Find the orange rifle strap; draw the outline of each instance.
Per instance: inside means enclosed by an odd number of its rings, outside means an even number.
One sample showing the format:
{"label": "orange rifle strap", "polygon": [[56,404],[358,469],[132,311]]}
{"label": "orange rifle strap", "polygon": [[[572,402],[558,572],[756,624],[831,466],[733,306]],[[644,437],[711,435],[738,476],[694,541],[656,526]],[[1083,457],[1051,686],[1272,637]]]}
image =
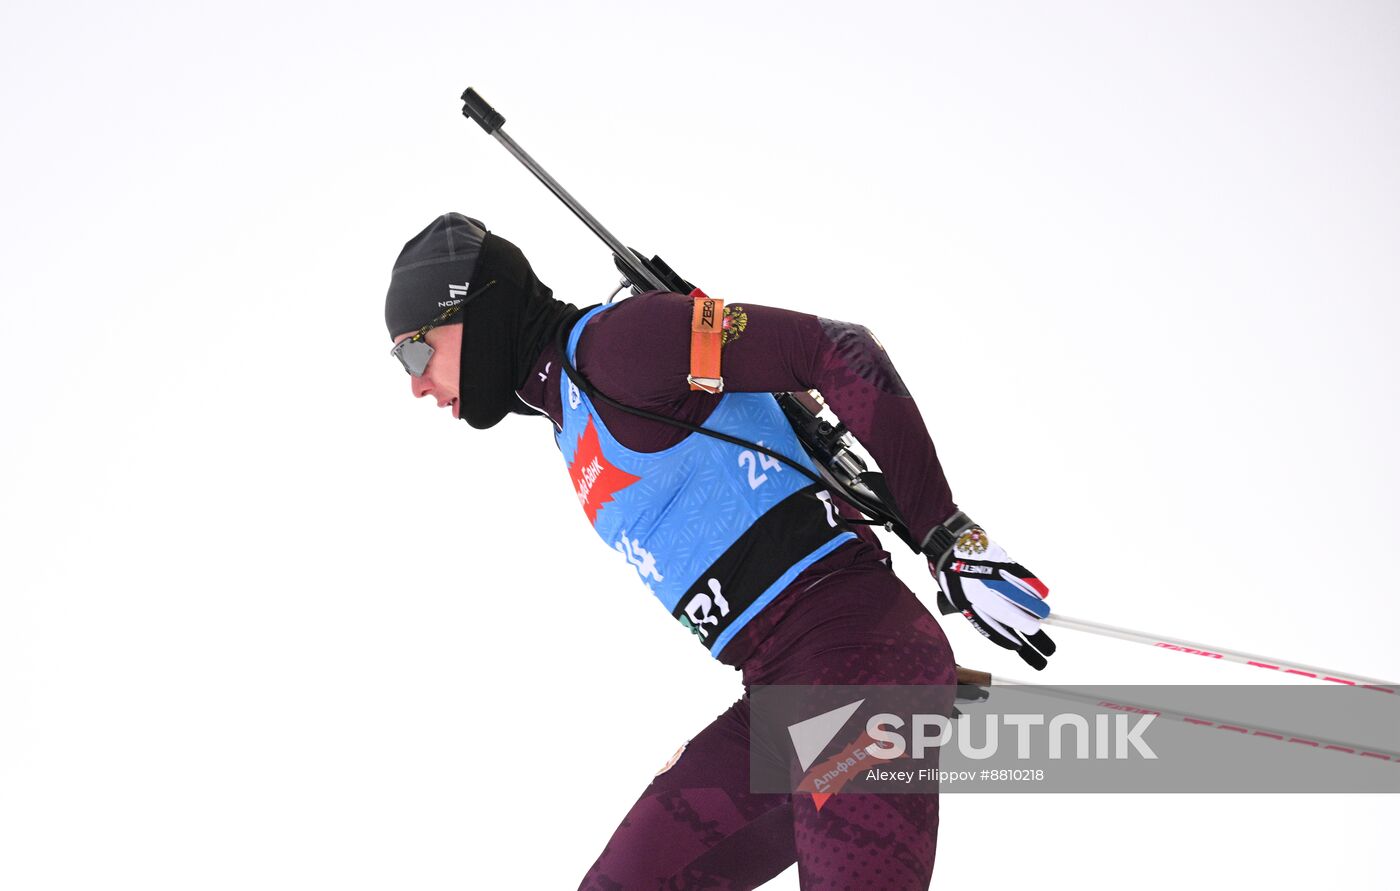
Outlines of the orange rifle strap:
{"label": "orange rifle strap", "polygon": [[689,385],[690,390],[717,393],[723,391],[723,379],[721,373],[721,350],[723,339],[723,301],[706,296],[701,290],[695,289],[691,294],[693,299],[691,329]]}

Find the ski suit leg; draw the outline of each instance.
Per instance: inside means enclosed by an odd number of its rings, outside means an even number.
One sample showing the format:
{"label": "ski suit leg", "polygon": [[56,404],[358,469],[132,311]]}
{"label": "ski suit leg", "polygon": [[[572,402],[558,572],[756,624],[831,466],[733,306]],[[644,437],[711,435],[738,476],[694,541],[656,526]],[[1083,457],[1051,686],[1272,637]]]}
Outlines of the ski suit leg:
{"label": "ski suit leg", "polygon": [[[827,578],[805,594],[806,604],[783,619],[774,633],[780,646],[765,645],[744,667],[746,684],[841,685],[867,684],[953,686],[955,673],[952,651],[935,618],[886,565],[861,564]],[[883,889],[923,891],[929,887],[935,858],[939,811],[937,794],[864,794],[837,792],[818,810],[811,796],[798,794],[793,797],[794,838],[801,888],[828,891]]]}
{"label": "ski suit leg", "polygon": [[[929,887],[935,856],[938,819],[938,795],[834,794],[817,810],[810,796],[749,792],[749,703],[747,694],[688,743],[676,764],[653,781],[624,819],[580,886],[581,891],[650,891],[654,889],[752,889],[760,886],[797,860],[801,888],[828,891],[886,889],[920,891]],[[800,597],[743,666],[745,684],[954,684],[952,650],[933,616],[884,564],[860,563],[835,572],[795,595]]]}
{"label": "ski suit leg", "polygon": [[755,889],[791,865],[795,858],[791,799],[783,793],[755,794],[749,791],[748,700],[740,699],[687,744],[674,764],[656,777],[626,815],[580,885],[580,891],[642,891],[706,889]]}

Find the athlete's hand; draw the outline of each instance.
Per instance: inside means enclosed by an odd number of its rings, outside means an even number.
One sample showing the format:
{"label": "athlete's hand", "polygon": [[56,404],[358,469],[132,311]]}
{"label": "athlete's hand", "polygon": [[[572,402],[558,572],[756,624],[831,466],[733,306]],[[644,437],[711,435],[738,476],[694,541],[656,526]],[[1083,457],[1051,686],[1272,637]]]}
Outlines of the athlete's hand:
{"label": "athlete's hand", "polygon": [[929,535],[932,541],[940,528],[955,536],[951,548],[935,554],[926,546],[930,571],[939,585],[938,607],[943,614],[960,613],[982,634],[997,645],[1014,651],[1033,668],[1040,671],[1047,665],[1046,658],[1055,652],[1055,644],[1041,629],[1041,621],[1050,615],[1050,609],[1044,600],[1048,593],[1047,587],[1023,566],[1014,562],[1002,547],[992,541],[982,529],[958,515],[966,525],[951,520]]}

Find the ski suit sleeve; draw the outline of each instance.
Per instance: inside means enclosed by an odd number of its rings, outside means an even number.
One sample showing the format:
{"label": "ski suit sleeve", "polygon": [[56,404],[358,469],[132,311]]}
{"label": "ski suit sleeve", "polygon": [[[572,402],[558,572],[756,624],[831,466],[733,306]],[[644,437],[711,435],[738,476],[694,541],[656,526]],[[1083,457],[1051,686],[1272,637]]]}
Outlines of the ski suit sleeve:
{"label": "ski suit sleeve", "polygon": [[[721,352],[724,392],[786,392],[816,389],[880,466],[899,512],[918,542],[957,509],[932,441],[916,403],[878,340],[863,325],[745,302],[725,306],[725,342]],[[718,398],[687,389],[691,299],[682,295],[655,293],[632,298],[633,307],[618,307],[616,343],[630,343],[635,360],[626,366],[632,371],[625,378],[602,371],[594,383],[610,385],[657,410]],[[635,350],[637,343],[648,343],[647,350]]]}

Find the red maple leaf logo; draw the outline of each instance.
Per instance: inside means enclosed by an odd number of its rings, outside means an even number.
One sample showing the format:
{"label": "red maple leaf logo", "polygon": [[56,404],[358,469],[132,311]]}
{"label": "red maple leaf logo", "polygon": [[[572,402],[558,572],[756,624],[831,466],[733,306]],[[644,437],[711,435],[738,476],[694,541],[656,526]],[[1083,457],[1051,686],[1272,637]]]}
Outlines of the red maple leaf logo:
{"label": "red maple leaf logo", "polygon": [[590,416],[578,444],[573,461],[569,464],[569,471],[579,500],[591,524],[596,525],[597,514],[603,505],[618,491],[638,481],[640,477],[634,476],[608,463],[603,456],[592,416]]}

